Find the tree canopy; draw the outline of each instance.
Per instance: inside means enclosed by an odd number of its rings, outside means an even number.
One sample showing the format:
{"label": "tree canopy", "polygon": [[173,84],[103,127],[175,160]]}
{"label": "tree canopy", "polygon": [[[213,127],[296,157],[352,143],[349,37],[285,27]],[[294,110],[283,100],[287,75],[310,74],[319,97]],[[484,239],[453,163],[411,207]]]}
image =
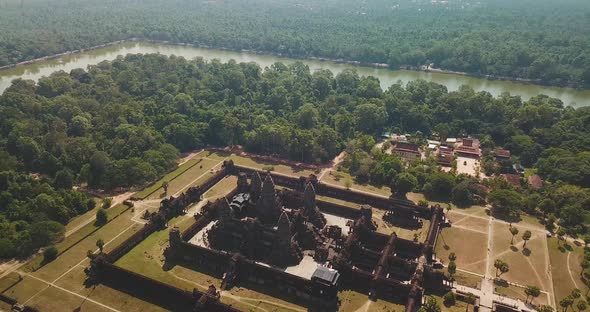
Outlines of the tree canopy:
{"label": "tree canopy", "polygon": [[[426,0],[367,1],[360,4],[354,0],[332,1],[303,0],[298,2],[261,0],[197,1],[175,0],[107,0],[98,2],[86,0],[61,1],[57,0],[2,0],[0,7],[0,66],[66,51],[86,48],[121,39],[138,38],[194,44],[202,46],[239,50],[246,49],[297,57],[320,57],[372,63],[385,63],[396,69],[401,65],[416,66],[431,64],[444,69],[483,75],[529,79],[548,84],[588,87],[590,83],[590,34],[579,30],[590,29],[590,2],[581,0],[520,0],[476,0],[437,2]],[[361,82],[343,76],[338,85],[339,91],[360,86],[359,93],[367,97],[377,96],[380,92],[373,79]],[[58,84],[46,86],[46,95],[69,86],[66,80]],[[320,96],[329,87],[324,81],[317,81]],[[238,74],[230,84],[236,89],[243,83]],[[85,121],[79,117],[77,131],[84,131]],[[273,96],[280,104],[281,94],[277,89]],[[133,81],[127,80],[126,90],[135,87]]]}

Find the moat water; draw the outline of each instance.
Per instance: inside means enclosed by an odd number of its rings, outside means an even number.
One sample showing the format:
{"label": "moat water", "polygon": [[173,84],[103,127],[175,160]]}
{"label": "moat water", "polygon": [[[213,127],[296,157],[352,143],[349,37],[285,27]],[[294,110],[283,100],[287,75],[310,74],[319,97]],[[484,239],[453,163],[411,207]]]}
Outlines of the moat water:
{"label": "moat water", "polygon": [[[53,72],[61,70],[68,72],[76,68],[86,68],[90,65],[94,65],[106,60],[112,60],[121,55],[142,53],[143,54],[156,53],[181,56],[190,59],[197,57],[202,57],[207,60],[218,59],[223,62],[233,59],[239,62],[256,62],[263,68],[277,62],[288,64],[298,61],[297,59],[258,54],[250,52],[237,52],[233,51],[199,48],[188,46],[149,43],[145,42],[126,42],[102,48],[63,56],[50,60],[40,61],[7,69],[0,70],[0,92],[4,91],[14,79],[19,78],[36,80]],[[486,91],[495,96],[508,92],[513,95],[520,95],[524,101],[535,95],[542,94],[561,99],[565,105],[577,107],[590,106],[590,90],[579,90],[568,88],[553,87],[510,81],[491,80],[455,74],[413,71],[409,70],[395,70],[351,65],[327,61],[305,59],[300,61],[309,66],[312,71],[319,69],[329,69],[335,74],[350,68],[356,69],[360,75],[377,77],[384,89],[399,81],[403,83],[418,79],[422,79],[445,85],[450,92],[456,90],[463,85],[467,85],[478,91]]]}

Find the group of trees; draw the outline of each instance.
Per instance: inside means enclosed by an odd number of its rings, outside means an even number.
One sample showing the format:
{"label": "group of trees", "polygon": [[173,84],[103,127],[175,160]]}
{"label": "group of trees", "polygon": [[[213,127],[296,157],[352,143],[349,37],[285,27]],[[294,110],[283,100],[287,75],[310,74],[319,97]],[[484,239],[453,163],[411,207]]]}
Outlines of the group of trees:
{"label": "group of trees", "polygon": [[[95,206],[94,200],[79,192],[69,189],[58,189],[51,186],[51,181],[42,177],[38,178],[13,171],[1,171],[0,176],[0,258],[21,257],[28,256],[38,248],[52,244],[64,238],[65,232],[65,225],[70,218],[87,211]],[[50,250],[46,256],[49,260],[53,255],[54,250]]]}
{"label": "group of trees", "polygon": [[66,1],[48,0],[37,1],[1,0],[0,6],[0,62],[0,66],[69,50],[84,48],[131,37],[187,43],[234,50],[249,49],[297,57],[322,57],[376,63],[386,63],[395,68],[401,65],[417,66],[432,63],[441,68],[484,75],[505,76],[532,79],[550,84],[588,87],[590,80],[590,36],[579,29],[590,29],[588,14],[590,7],[587,1],[573,0],[558,1],[542,0],[512,1],[508,0],[456,1],[434,3],[426,0],[369,1],[361,4],[354,0],[334,1],[321,1],[305,0],[296,2],[259,0],[234,0],[218,2],[149,0],[138,2],[134,0],[110,0],[98,2],[85,0]]}
{"label": "group of trees", "polygon": [[[561,311],[566,312],[567,312],[569,308],[574,306],[575,303],[576,305],[577,310],[581,312],[587,309],[587,304],[585,298],[582,297],[582,294],[580,290],[576,288],[567,296],[561,299],[559,303],[563,310]],[[577,305],[576,303],[577,300]]]}
{"label": "group of trees", "polygon": [[[254,63],[243,63],[194,60],[158,55],[130,55],[68,73],[58,72],[37,82],[17,80],[0,97],[0,170],[38,174],[60,193],[77,194],[69,191],[73,185],[86,185],[90,188],[108,190],[151,182],[175,166],[179,153],[211,145],[223,146],[238,144],[252,152],[283,157],[298,161],[320,163],[329,161],[345,147],[348,155],[342,166],[360,181],[390,186],[400,196],[411,190],[424,192],[427,198],[468,205],[485,199],[487,189],[493,189],[488,198],[496,209],[509,212],[522,210],[539,211],[551,217],[558,217],[561,225],[579,234],[587,230],[579,220],[587,217],[590,200],[587,169],[567,162],[551,164],[560,174],[547,173],[541,168],[545,161],[551,162],[555,150],[571,153],[584,152],[590,142],[589,127],[590,109],[563,107],[561,102],[542,95],[523,103],[520,98],[506,94],[496,98],[485,92],[475,92],[468,87],[449,93],[443,85],[414,80],[406,85],[396,84],[384,91],[374,77],[360,77],[354,70],[346,70],[335,76],[328,70],[312,72],[302,63],[287,65],[276,63],[264,70]],[[539,191],[519,192],[500,179],[487,179],[483,185],[474,178],[441,171],[433,158],[406,164],[396,157],[374,148],[376,137],[385,130],[416,133],[422,139],[432,134],[433,128],[451,135],[475,134],[481,138],[483,148],[488,151],[497,146],[512,146],[516,159],[529,156],[543,178],[554,183]],[[51,219],[63,224],[76,212],[86,211],[69,205],[69,212],[58,211]],[[529,155],[530,139],[540,152]],[[17,216],[10,221],[25,219]]]}
{"label": "group of trees", "polygon": [[[516,188],[499,177],[479,181],[475,178],[440,171],[433,156],[407,163],[397,157],[386,153],[388,147],[385,143],[381,149],[375,149],[373,137],[357,137],[346,145],[347,157],[342,166],[360,182],[391,186],[393,191],[402,196],[408,191],[424,192],[427,198],[440,201],[451,201],[458,206],[466,206],[488,202],[492,204],[495,214],[516,220],[521,212],[540,215],[547,220],[547,226],[551,230],[556,220],[574,233],[585,233],[588,217],[590,177],[589,155],[590,109],[565,107],[559,100],[540,95],[523,102],[520,98],[507,94],[494,98],[485,92],[477,92],[465,87],[450,93],[441,85],[420,81],[412,81],[405,86],[393,85],[379,96],[384,106],[387,118],[384,129],[399,133],[410,133],[418,143],[425,143],[423,139],[434,132],[444,137],[472,135],[479,138],[483,152],[482,173],[492,176],[511,171],[513,163],[519,163],[532,168],[547,182],[544,187],[538,190],[530,188],[524,183]],[[493,150],[498,147],[512,150],[512,160],[501,164],[493,158]]]}

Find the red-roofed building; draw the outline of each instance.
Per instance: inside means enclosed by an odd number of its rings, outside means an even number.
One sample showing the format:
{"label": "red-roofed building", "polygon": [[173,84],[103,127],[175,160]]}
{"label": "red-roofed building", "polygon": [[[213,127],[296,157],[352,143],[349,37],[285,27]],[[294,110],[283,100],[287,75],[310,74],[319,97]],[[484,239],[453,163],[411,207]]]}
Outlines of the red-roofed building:
{"label": "red-roofed building", "polygon": [[539,175],[530,175],[527,180],[529,185],[534,189],[539,189],[543,186],[543,182]]}
{"label": "red-roofed building", "polygon": [[402,158],[410,161],[415,159],[419,159],[421,156],[421,154],[419,150],[419,146],[416,144],[405,142],[396,142],[392,150],[393,152],[394,153],[398,155]]}
{"label": "red-roofed building", "polygon": [[516,174],[503,174],[500,176],[504,177],[505,180],[512,185],[517,188],[520,188],[521,184],[520,183],[520,176]]}
{"label": "red-roofed building", "polygon": [[496,160],[509,160],[511,156],[511,152],[508,150],[500,148],[498,148],[494,150],[494,156]]}
{"label": "red-roofed building", "polygon": [[479,159],[481,156],[480,143],[478,139],[470,138],[463,138],[461,141],[460,145],[455,148],[455,154],[458,156],[473,158]]}
{"label": "red-roofed building", "polygon": [[441,165],[442,166],[451,167],[454,159],[453,149],[449,147],[444,146],[440,146],[437,155],[437,163]]}

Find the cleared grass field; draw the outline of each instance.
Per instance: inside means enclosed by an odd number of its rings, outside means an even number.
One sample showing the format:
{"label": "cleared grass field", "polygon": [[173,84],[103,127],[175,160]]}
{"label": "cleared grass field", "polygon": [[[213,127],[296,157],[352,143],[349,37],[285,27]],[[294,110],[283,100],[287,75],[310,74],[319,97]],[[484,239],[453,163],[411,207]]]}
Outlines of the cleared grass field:
{"label": "cleared grass field", "polygon": [[[546,261],[547,257],[545,243],[545,236],[543,232],[533,232],[532,237],[527,243],[525,248],[523,248],[524,243],[522,239],[522,234],[526,230],[521,228],[518,235],[514,239],[514,245],[510,246],[511,236],[508,225],[495,222],[493,226],[493,238],[492,251],[493,259],[502,259],[508,263],[510,270],[501,276],[508,281],[522,285],[532,285],[540,287],[542,290],[551,291],[549,277],[547,273],[549,265]],[[492,261],[490,270],[495,271]]]}
{"label": "cleared grass field", "polygon": [[[80,265],[75,268],[59,280],[56,284],[57,285],[88,298],[99,302],[113,308],[123,311],[166,311],[165,309],[119,291],[100,284],[91,286],[90,287],[83,285],[86,278],[84,271],[84,266]],[[81,310],[84,311],[94,311],[91,309],[87,310]]]}
{"label": "cleared grass field", "polygon": [[354,203],[347,201],[342,200],[331,197],[328,197],[316,195],[316,199],[320,200],[334,203],[357,209],[360,209],[360,204]]}
{"label": "cleared grass field", "polygon": [[[495,284],[494,286],[495,293],[500,294],[500,295],[514,299],[519,299],[523,301],[527,300],[527,296],[525,293],[525,288],[520,287],[511,285],[508,286]],[[533,300],[533,304],[538,305],[549,304],[549,298],[546,293],[541,293],[539,297],[538,297]],[[530,296],[528,299],[530,300]]]}
{"label": "cleared grass field", "polygon": [[17,272],[12,272],[6,276],[1,279],[0,280],[0,293],[4,292],[5,290],[13,285],[17,282],[20,281],[20,276]]}
{"label": "cleared grass field", "polygon": [[376,186],[368,184],[360,184],[355,182],[354,178],[349,175],[347,172],[331,170],[324,175],[321,181],[328,184],[337,185],[341,187],[345,188],[348,180],[351,183],[350,188],[380,195],[385,196],[391,196],[391,191],[389,187],[383,186]]}
{"label": "cleared grass field", "polygon": [[554,284],[554,291],[556,302],[558,302],[565,297],[570,294],[573,289],[578,288],[584,294],[589,290],[582,281],[581,276],[582,269],[580,265],[583,259],[584,254],[583,249],[572,244],[570,244],[571,251],[563,247],[564,243],[556,238],[548,238],[548,250],[550,258],[553,282]]}
{"label": "cleared grass field", "polygon": [[457,213],[453,210],[446,214],[449,219],[454,227],[467,228],[471,230],[481,232],[487,235],[488,229],[488,220],[486,220],[476,216],[471,216]]}
{"label": "cleared grass field", "polygon": [[233,176],[228,176],[224,178],[207,191],[202,197],[212,201],[225,196],[237,187],[237,177],[232,175]]}
{"label": "cleared grass field", "polygon": [[[93,221],[70,235],[60,242],[55,245],[58,250],[58,256],[80,242],[85,238],[100,228]],[[26,272],[32,272],[37,270],[43,265],[44,265],[42,253],[38,253],[40,254],[35,255],[31,260],[22,267],[22,270]],[[122,204],[119,204],[107,210],[108,221],[110,222],[130,208]]]}
{"label": "cleared grass field", "polygon": [[303,176],[307,177],[311,174],[317,173],[318,172],[306,169],[299,169],[277,163],[261,161],[233,154],[229,156],[229,159],[233,160],[235,164],[254,168],[261,169],[272,166],[274,168],[273,171],[287,175],[298,177]]}
{"label": "cleared grass field", "polygon": [[[173,179],[169,180],[161,180],[164,181],[169,181],[168,190],[168,196],[183,192],[196,180],[207,173],[207,172],[221,161],[217,161],[208,159],[203,159],[199,158],[200,161],[193,166],[187,169],[183,170],[184,171]],[[164,189],[160,187],[147,197],[149,199],[158,199],[164,196]],[[162,181],[155,184],[162,186]],[[196,159],[192,158],[191,161]]]}
{"label": "cleared grass field", "polygon": [[481,285],[482,277],[480,276],[461,271],[457,271],[455,275],[455,277],[456,283],[465,286],[477,289],[481,289]]}
{"label": "cleared grass field", "polygon": [[486,261],[487,235],[477,232],[451,227],[442,229],[435,248],[436,256],[445,263],[448,263],[448,255],[454,251],[457,257],[456,263],[458,268],[479,274],[484,274]]}
{"label": "cleared grass field", "polygon": [[338,296],[341,302],[340,306],[339,311],[343,312],[356,311],[385,311],[389,312],[398,311],[405,311],[405,305],[400,303],[395,303],[383,300],[371,301],[366,294],[365,294],[350,290],[345,290],[340,292],[339,292]]}
{"label": "cleared grass field", "polygon": [[[98,304],[94,303],[90,301],[62,290],[51,287],[49,287],[33,298],[28,304],[28,305],[38,309],[41,311],[81,311],[104,312],[112,312],[111,310]],[[59,297],[59,301],[55,299]]]}
{"label": "cleared grass field", "polygon": [[169,182],[175,179],[182,174],[187,170],[203,161],[202,157],[209,155],[208,152],[203,151],[197,154],[191,159],[187,161],[174,170],[167,174],[159,180],[150,185],[134,195],[135,198],[144,199],[151,195],[153,193],[161,189],[162,185],[162,182],[167,181]]}
{"label": "cleared grass field", "polygon": [[109,242],[116,237],[128,237],[133,234],[132,227],[136,224],[131,219],[131,212],[128,210],[127,212],[108,223],[88,237],[84,239],[61,255],[56,259],[32,274],[40,278],[48,281],[52,281],[83,260],[85,261],[88,250],[96,251],[96,241],[102,238],[108,248]]}
{"label": "cleared grass field", "polygon": [[4,292],[3,294],[20,302],[24,302],[26,301],[39,292],[47,288],[46,284],[33,278],[28,276],[24,276],[23,280],[17,284],[13,287]]}

